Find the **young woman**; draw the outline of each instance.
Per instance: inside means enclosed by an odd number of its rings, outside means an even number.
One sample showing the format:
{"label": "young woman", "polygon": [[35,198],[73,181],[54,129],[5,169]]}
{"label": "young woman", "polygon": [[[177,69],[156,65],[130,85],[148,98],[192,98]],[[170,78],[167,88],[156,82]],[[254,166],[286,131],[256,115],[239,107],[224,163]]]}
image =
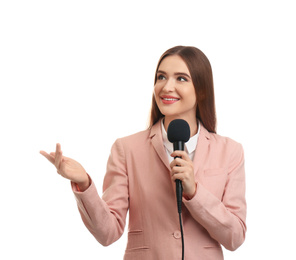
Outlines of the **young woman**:
{"label": "young woman", "polygon": [[[236,250],[245,240],[246,224],[245,180],[243,148],[240,144],[228,138],[216,135],[216,123],[213,82],[211,67],[207,58],[200,50],[194,47],[177,46],[166,51],[161,57],[157,66],[152,104],[150,125],[149,129],[124,138],[117,139],[112,147],[104,180],[102,199],[98,194],[94,182],[79,163],[62,155],[61,146],[57,144],[55,153],[40,152],[55,165],[59,174],[71,181],[73,190],[76,197],[80,214],[87,228],[102,245],[107,246],[118,239],[124,231],[126,216],[129,209],[129,220],[128,241],[124,259],[148,259],[181,259],[182,250],[180,229],[175,196],[175,179],[181,180],[183,188],[183,207],[182,212],[185,246],[185,260],[207,259],[218,260],[223,258],[221,245],[230,250]],[[192,138],[186,143],[185,151],[173,151],[172,144],[168,142],[166,131],[170,122],[175,119],[184,119],[189,123]]]}

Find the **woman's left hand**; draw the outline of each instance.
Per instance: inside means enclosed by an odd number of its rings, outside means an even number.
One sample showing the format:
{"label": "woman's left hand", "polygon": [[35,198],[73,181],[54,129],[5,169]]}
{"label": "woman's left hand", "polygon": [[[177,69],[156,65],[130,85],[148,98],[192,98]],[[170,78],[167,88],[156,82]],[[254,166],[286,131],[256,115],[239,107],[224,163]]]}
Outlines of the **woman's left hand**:
{"label": "woman's left hand", "polygon": [[196,192],[196,184],[194,176],[194,170],[193,163],[186,152],[184,151],[175,151],[171,154],[172,158],[177,156],[182,158],[177,158],[172,161],[170,165],[171,169],[172,180],[174,181],[178,179],[181,180],[183,189],[183,197],[189,200],[192,199]]}

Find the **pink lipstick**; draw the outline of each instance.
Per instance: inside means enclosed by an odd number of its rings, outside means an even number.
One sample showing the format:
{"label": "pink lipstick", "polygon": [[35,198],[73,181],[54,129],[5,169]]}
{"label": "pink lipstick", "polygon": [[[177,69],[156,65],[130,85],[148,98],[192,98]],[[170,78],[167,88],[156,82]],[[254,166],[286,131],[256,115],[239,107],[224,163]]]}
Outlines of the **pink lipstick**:
{"label": "pink lipstick", "polygon": [[178,98],[171,96],[167,95],[163,95],[162,97],[161,95],[161,99],[164,104],[172,104],[177,102],[178,100],[179,102],[179,98]]}

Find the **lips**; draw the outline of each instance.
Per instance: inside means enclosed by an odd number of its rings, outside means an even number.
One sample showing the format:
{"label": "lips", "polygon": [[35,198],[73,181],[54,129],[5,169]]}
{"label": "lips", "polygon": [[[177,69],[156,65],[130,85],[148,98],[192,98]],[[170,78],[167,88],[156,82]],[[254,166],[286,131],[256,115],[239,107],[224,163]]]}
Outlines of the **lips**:
{"label": "lips", "polygon": [[180,98],[178,98],[171,96],[163,95],[165,96],[161,96],[161,99],[164,104],[172,104],[180,100],[178,99]]}

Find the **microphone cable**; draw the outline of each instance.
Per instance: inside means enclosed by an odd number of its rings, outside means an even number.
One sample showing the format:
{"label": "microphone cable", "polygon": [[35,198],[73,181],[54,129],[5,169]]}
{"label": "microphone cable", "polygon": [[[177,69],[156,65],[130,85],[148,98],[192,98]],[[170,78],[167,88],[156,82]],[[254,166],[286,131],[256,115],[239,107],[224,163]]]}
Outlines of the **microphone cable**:
{"label": "microphone cable", "polygon": [[182,249],[182,260],[184,260],[184,236],[183,232],[182,215],[182,195],[183,189],[182,184],[180,180],[176,180],[176,187],[177,195],[176,193],[177,200],[177,204],[179,217],[180,229],[181,233]]}
{"label": "microphone cable", "polygon": [[182,220],[181,213],[179,213],[179,217],[180,227],[181,233],[182,247],[182,260],[184,260],[184,240],[183,229]]}

